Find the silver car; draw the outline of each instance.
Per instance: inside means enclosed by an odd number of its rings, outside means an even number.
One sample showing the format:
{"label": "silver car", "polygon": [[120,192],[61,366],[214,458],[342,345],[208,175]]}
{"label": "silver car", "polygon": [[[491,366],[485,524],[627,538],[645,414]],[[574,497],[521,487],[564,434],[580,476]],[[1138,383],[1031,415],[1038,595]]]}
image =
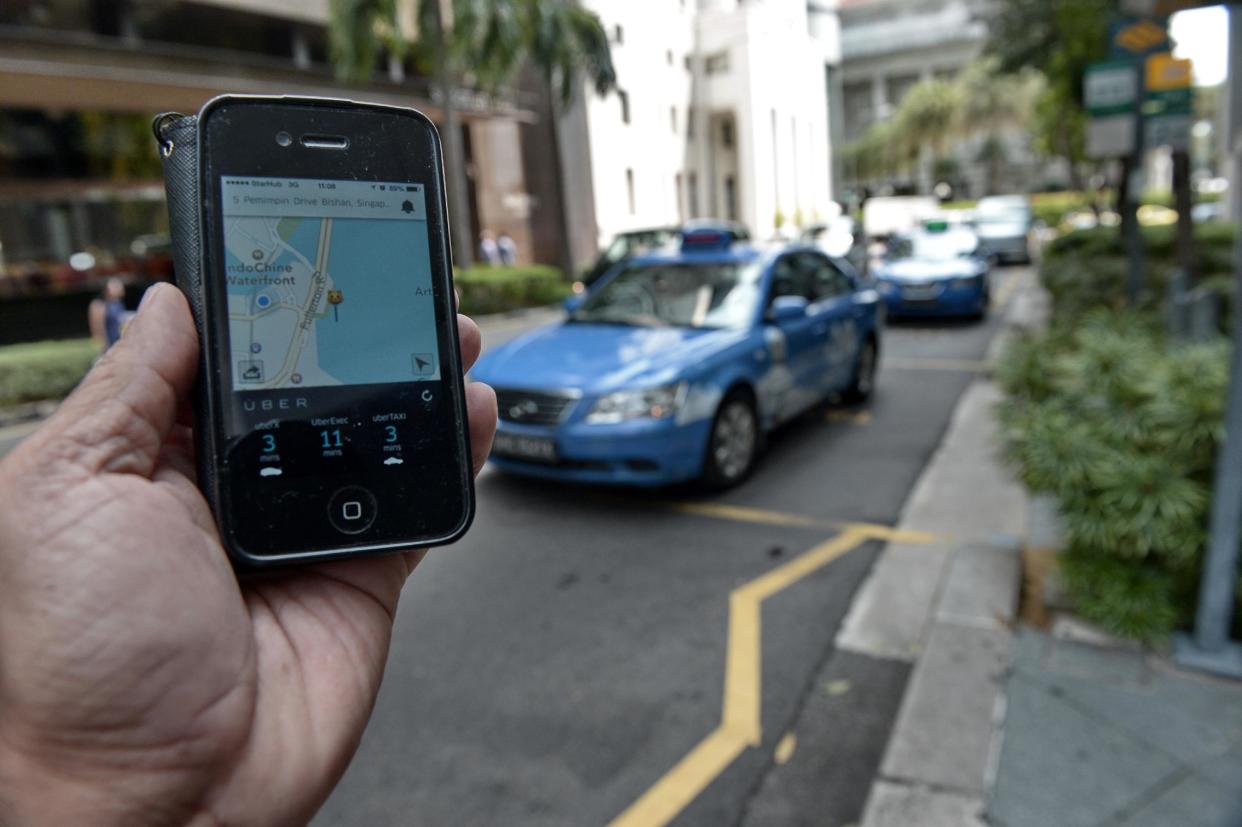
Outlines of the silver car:
{"label": "silver car", "polygon": [[1003,263],[1030,263],[1031,259],[1029,239],[1033,222],[1033,215],[1029,198],[1018,195],[986,197],[981,199],[976,206],[974,221],[982,250],[997,261]]}

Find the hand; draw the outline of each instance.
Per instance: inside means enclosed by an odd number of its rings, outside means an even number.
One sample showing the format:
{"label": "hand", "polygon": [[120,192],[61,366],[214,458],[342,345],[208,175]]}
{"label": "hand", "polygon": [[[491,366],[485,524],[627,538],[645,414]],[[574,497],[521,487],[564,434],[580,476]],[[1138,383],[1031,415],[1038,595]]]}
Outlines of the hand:
{"label": "hand", "polygon": [[[48,421],[0,464],[0,824],[282,825],[306,823],[339,780],[358,744],[379,687],[400,590],[422,553],[381,556],[316,565],[238,584],[206,504],[194,483],[191,431],[178,421],[194,379],[198,344],[184,297],[169,285],[152,288],[126,334]],[[496,397],[485,384],[466,388],[475,473],[488,453],[496,423]],[[458,316],[464,364],[469,369],[480,352],[480,332],[469,318]]]}

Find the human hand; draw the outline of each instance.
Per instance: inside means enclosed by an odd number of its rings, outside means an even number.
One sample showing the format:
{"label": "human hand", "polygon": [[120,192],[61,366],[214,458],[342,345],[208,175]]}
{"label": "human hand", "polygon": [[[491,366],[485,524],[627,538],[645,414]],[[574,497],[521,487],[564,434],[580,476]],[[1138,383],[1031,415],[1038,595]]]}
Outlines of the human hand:
{"label": "human hand", "polygon": [[[338,781],[359,743],[379,686],[400,591],[422,552],[346,560],[273,574],[238,585],[207,504],[195,486],[191,430],[178,422],[195,376],[198,346],[186,301],[172,286],[153,287],[125,335],[48,421],[0,464],[0,824],[182,825],[279,825],[306,823]],[[477,472],[490,447],[496,424],[496,397],[486,385],[467,387],[470,438]],[[468,370],[480,352],[480,330],[459,315],[463,362]]]}

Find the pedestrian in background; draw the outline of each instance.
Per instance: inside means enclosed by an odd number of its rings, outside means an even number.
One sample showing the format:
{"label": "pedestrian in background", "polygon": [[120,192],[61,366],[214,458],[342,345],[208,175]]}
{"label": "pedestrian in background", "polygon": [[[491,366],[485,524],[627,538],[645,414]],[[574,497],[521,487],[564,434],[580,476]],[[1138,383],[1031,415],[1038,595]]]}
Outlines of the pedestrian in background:
{"label": "pedestrian in background", "polygon": [[506,232],[502,231],[497,241],[498,253],[501,265],[507,267],[513,267],[516,262],[516,245],[512,237]]}
{"label": "pedestrian in background", "polygon": [[125,286],[121,279],[114,277],[107,280],[100,296],[92,300],[88,308],[88,324],[91,336],[101,352],[105,352],[120,339],[125,323],[130,315],[124,306]]}
{"label": "pedestrian in background", "polygon": [[500,262],[500,256],[499,247],[495,235],[489,230],[483,230],[480,237],[479,252],[481,261],[488,266],[498,266]]}

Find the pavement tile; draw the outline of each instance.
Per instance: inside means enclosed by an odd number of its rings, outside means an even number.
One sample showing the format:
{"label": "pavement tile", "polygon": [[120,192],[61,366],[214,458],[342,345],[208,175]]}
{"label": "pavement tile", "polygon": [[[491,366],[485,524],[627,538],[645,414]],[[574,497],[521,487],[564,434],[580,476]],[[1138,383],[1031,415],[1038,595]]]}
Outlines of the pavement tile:
{"label": "pavement tile", "polygon": [[888,777],[983,794],[999,686],[1006,665],[1009,633],[939,623],[933,624],[925,650],[917,666],[884,761],[882,775]]}
{"label": "pavement tile", "polygon": [[862,824],[862,827],[952,827],[984,827],[985,823],[981,818],[982,800],[976,797],[878,781],[873,788]]}
{"label": "pavement tile", "polygon": [[[1015,670],[1079,707],[1084,712],[1127,732],[1135,739],[1189,764],[1222,753],[1242,742],[1242,685],[1183,672],[1158,664],[1154,669],[1146,656],[1138,652],[1113,650],[1068,641],[1052,640],[1041,655],[1030,656],[1035,648],[1016,650]],[[1035,637],[1037,633],[1026,630],[1022,637]]]}
{"label": "pavement tile", "polygon": [[1010,827],[1095,827],[1140,801],[1144,795],[1179,767],[1169,756],[1132,737],[1108,721],[1083,712],[1060,692],[1019,672],[1009,682],[1003,746],[988,813],[993,823]]}
{"label": "pavement tile", "polygon": [[1020,558],[1016,548],[985,545],[973,545],[959,548],[953,554],[944,586],[936,608],[937,621],[994,629],[1000,631],[1006,630],[1017,613],[1020,582]]}
{"label": "pavement tile", "polygon": [[947,547],[892,544],[885,549],[866,582],[856,595],[835,643],[839,648],[873,656],[911,661],[917,658],[932,611],[933,603],[950,551]]}
{"label": "pavement tile", "polygon": [[1242,788],[1236,787],[1230,788],[1220,786],[1198,776],[1192,775],[1181,780],[1157,798],[1139,809],[1130,816],[1117,822],[1117,827],[1168,827],[1173,824],[1179,827],[1236,827],[1242,820]]}

